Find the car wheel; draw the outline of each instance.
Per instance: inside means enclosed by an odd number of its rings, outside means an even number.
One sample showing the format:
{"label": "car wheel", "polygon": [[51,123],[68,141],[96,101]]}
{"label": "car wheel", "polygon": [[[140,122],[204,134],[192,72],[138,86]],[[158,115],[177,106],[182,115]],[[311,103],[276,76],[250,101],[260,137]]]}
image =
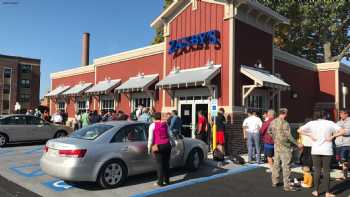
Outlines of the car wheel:
{"label": "car wheel", "polygon": [[197,148],[196,148],[192,150],[189,155],[186,162],[186,168],[190,171],[195,171],[199,169],[201,162],[202,164],[203,158],[203,154],[201,150]]}
{"label": "car wheel", "polygon": [[55,133],[57,134],[54,135],[54,138],[59,138],[67,136],[67,132],[63,131],[59,131]]}
{"label": "car wheel", "polygon": [[99,175],[97,181],[99,185],[103,188],[113,188],[117,187],[121,185],[125,182],[127,175],[127,169],[123,162],[119,160],[111,160],[104,164],[100,170]]}
{"label": "car wheel", "polygon": [[7,136],[1,133],[0,134],[0,147],[1,147],[5,146],[8,142],[8,140]]}

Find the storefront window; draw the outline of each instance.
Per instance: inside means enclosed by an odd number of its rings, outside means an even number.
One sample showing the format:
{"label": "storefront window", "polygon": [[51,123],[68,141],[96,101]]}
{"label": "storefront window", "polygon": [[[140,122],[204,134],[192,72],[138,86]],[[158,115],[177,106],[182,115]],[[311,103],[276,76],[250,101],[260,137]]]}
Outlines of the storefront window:
{"label": "storefront window", "polygon": [[246,102],[245,106],[249,109],[254,110],[259,114],[262,114],[265,109],[266,111],[266,97],[259,95],[250,95],[252,96],[248,96],[247,100],[246,98]]}
{"label": "storefront window", "polygon": [[60,111],[65,111],[65,102],[61,101],[59,102],[58,102],[57,106],[57,110]]}
{"label": "storefront window", "polygon": [[105,99],[101,100],[101,110],[110,111],[114,110],[115,109],[114,100],[112,99]]}
{"label": "storefront window", "polygon": [[151,98],[133,98],[133,111],[136,110],[139,105],[142,105],[144,107],[152,107],[151,104]]}
{"label": "storefront window", "polygon": [[88,110],[88,106],[87,101],[78,101],[77,104],[77,112],[80,113],[84,113]]}

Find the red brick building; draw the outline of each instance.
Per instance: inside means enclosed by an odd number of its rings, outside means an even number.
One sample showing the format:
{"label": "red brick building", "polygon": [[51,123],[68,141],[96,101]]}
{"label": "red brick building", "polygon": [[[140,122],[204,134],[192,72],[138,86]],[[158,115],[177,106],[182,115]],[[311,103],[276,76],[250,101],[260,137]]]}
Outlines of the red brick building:
{"label": "red brick building", "polygon": [[[333,119],[345,100],[345,107],[349,107],[350,100],[348,96],[343,97],[342,93],[350,81],[350,68],[338,62],[317,65],[305,59],[293,55],[273,47],[273,27],[279,23],[289,23],[288,19],[253,0],[228,2],[219,0],[186,0],[174,2],[157,18],[150,24],[154,28],[164,28],[164,43],[163,43],[95,59],[91,65],[80,67],[51,74],[53,94],[48,95],[51,99],[51,114],[58,109],[67,111],[71,119],[77,111],[86,109],[103,110],[115,109],[130,113],[140,104],[165,113],[177,108],[188,131],[193,131],[196,120],[196,111],[201,110],[209,114],[210,110],[209,104],[211,99],[217,98],[220,107],[224,107],[229,119],[229,129],[240,129],[239,123],[242,112],[250,108],[260,111],[272,108],[277,109],[282,106],[290,109],[289,120],[293,123],[300,123],[317,112],[327,110]],[[73,87],[79,91],[73,91],[69,95],[64,93]],[[78,85],[87,87],[78,89]],[[240,133],[235,136],[240,139]]]}
{"label": "red brick building", "polygon": [[38,106],[39,104],[40,78],[40,60],[31,58],[14,56],[4,55],[0,55],[0,114],[9,114],[14,113],[16,101],[20,104],[22,112],[28,109],[32,109]]}

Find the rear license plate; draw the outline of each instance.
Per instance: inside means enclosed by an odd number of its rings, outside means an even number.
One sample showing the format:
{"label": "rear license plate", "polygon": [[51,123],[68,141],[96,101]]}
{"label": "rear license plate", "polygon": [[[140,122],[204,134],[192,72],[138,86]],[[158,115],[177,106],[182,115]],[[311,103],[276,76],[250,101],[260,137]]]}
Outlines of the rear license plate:
{"label": "rear license plate", "polygon": [[48,151],[48,155],[57,157],[58,155],[58,150],[49,148]]}

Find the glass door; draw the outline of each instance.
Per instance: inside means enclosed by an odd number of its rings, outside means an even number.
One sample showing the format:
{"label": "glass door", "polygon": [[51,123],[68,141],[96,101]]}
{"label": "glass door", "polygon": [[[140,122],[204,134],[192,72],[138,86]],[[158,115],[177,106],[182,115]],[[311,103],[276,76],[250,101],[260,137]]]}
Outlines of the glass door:
{"label": "glass door", "polygon": [[192,121],[193,117],[192,110],[192,104],[180,104],[181,111],[180,115],[182,122],[182,135],[184,135],[186,137],[191,137],[192,133],[193,126]]}

